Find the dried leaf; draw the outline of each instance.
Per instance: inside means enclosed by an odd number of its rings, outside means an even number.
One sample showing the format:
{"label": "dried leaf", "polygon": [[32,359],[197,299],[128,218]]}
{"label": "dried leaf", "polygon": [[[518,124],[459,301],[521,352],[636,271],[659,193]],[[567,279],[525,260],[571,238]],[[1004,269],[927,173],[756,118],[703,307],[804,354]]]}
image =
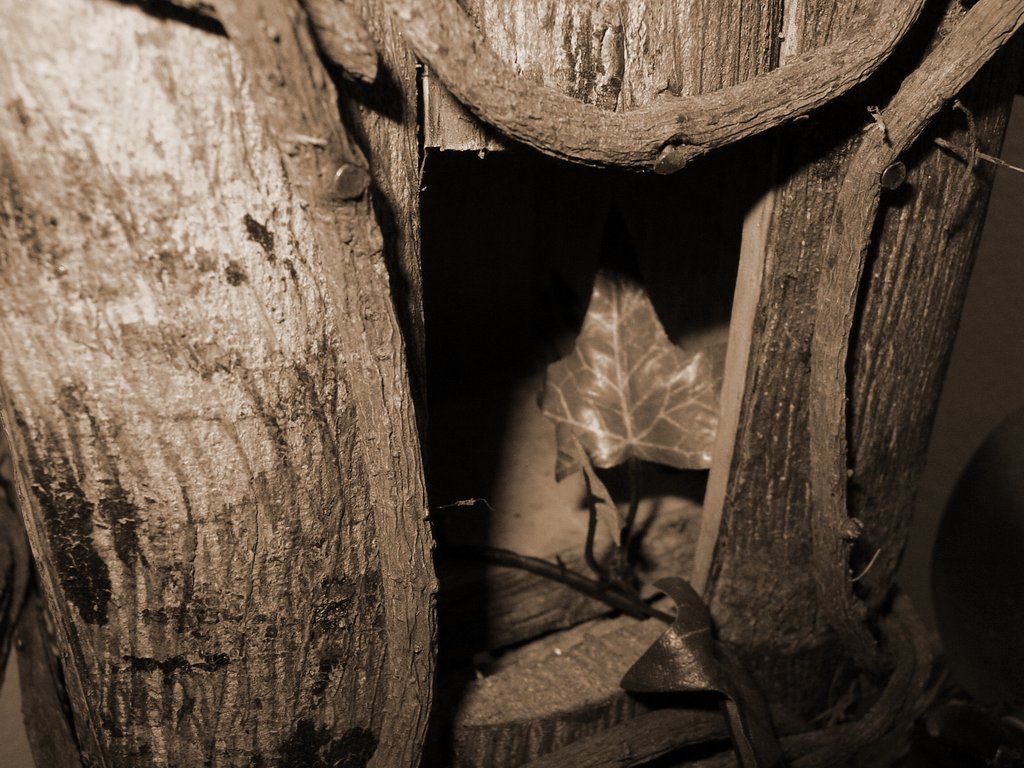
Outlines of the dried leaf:
{"label": "dried leaf", "polygon": [[677,616],[670,628],[641,657],[626,673],[621,682],[622,689],[636,693],[717,692],[723,696],[722,706],[726,716],[740,763],[743,768],[770,768],[781,764],[782,752],[773,734],[767,708],[755,686],[737,659],[715,641],[709,612],[699,596],[687,582],[679,578],[666,578],[655,584],[677,603]]}
{"label": "dried leaf", "polygon": [[678,468],[708,468],[718,419],[718,386],[711,362],[703,353],[688,354],[670,342],[643,287],[621,272],[603,269],[597,274],[588,310],[572,353],[549,366],[541,402],[542,411],[559,426],[559,461],[555,475],[560,479],[578,468],[571,448],[562,443],[570,433],[579,439],[595,466],[602,468],[614,467],[633,457]]}

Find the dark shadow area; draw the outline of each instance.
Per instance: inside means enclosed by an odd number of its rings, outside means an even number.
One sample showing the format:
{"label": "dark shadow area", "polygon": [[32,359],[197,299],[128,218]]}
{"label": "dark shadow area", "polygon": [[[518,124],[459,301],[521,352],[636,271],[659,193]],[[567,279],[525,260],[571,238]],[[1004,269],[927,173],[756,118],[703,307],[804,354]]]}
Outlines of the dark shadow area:
{"label": "dark shadow area", "polygon": [[216,16],[215,9],[212,3],[195,0],[191,2],[170,2],[166,0],[112,0],[120,4],[137,6],[146,13],[157,18],[183,23],[206,32],[222,36],[227,36],[226,31]]}
{"label": "dark shadow area", "polygon": [[[616,236],[634,251],[641,276],[670,339],[687,349],[703,349],[719,360],[723,356],[737,269],[743,218],[762,190],[751,188],[749,168],[767,161],[770,144],[758,140],[698,161],[681,173],[667,177],[569,165],[523,149],[487,154],[429,151],[422,183],[423,272],[427,342],[428,425],[425,442],[428,487],[439,574],[439,676],[433,744],[435,755],[424,765],[447,765],[451,758],[452,717],[467,685],[471,684],[489,652],[485,620],[488,597],[482,566],[459,564],[457,576],[445,558],[445,545],[490,542],[494,516],[488,509],[509,450],[506,443],[527,406],[535,409],[535,397],[523,397],[523,387],[540,387],[544,368],[570,351],[586,310],[595,274],[607,242],[607,224],[611,210],[622,220]],[[707,471],[681,471],[652,465],[644,467],[644,498],[670,493],[699,501],[703,497]],[[618,469],[605,473],[612,494],[627,499],[625,474]],[[474,627],[456,619],[447,591],[460,594],[457,615],[481,617]],[[479,578],[473,590],[466,590],[467,570],[476,567]],[[551,551],[584,543],[550,541]],[[641,517],[637,526],[642,533],[652,521]]]}

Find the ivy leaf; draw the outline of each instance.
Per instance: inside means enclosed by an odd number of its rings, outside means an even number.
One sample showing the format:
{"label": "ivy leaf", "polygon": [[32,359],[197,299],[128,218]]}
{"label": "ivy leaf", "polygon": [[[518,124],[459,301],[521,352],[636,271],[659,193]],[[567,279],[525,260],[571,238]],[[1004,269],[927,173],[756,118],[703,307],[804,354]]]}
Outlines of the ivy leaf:
{"label": "ivy leaf", "polygon": [[633,457],[682,469],[708,468],[718,419],[719,387],[711,361],[702,353],[689,354],[670,342],[643,287],[633,278],[617,270],[603,269],[598,272],[583,325],[571,354],[549,366],[541,401],[542,411],[558,426],[559,458],[555,473],[559,480],[580,467],[566,442],[570,433],[580,441],[596,467],[611,468]]}
{"label": "ivy leaf", "polygon": [[741,768],[773,768],[782,764],[782,753],[773,732],[767,706],[753,682],[737,659],[713,638],[711,617],[704,603],[689,583],[677,576],[660,580],[655,585],[677,603],[677,616],[670,628],[628,669],[621,682],[621,688],[636,693],[712,692],[719,693]]}

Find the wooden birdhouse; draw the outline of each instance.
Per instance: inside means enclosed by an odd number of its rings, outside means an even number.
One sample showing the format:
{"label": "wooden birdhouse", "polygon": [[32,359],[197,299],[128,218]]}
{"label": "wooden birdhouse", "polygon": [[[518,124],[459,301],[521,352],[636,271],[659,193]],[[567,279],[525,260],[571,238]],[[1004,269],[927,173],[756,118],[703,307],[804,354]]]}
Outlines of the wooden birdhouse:
{"label": "wooden birdhouse", "polygon": [[[0,388],[19,515],[9,515],[0,652],[16,634],[38,720],[29,729],[38,765],[416,766],[883,765],[904,751],[912,724],[933,698],[934,647],[894,579],[989,191],[992,172],[978,153],[998,154],[1020,66],[1020,2],[887,3],[550,0],[292,0],[114,3],[89,0],[0,1]],[[37,576],[28,587],[28,540]]]}

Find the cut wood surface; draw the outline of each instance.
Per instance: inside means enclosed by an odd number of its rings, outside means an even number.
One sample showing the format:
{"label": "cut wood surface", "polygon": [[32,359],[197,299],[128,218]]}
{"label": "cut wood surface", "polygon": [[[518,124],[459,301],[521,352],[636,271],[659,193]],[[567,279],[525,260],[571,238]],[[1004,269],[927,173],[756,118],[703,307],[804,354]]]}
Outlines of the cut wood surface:
{"label": "cut wood surface", "polygon": [[[438,598],[440,620],[462,628],[441,650],[446,654],[502,648],[541,636],[555,630],[565,629],[614,610],[607,604],[576,591],[558,582],[515,568],[481,564],[466,559],[446,560],[443,547],[438,553],[438,574],[443,587]],[[700,506],[693,505],[654,511],[640,519],[644,536],[636,552],[641,562],[637,573],[644,582],[650,585],[660,578],[688,572],[699,526]],[[543,553],[543,559],[571,571],[590,575],[583,553],[582,542],[580,538],[568,548]],[[599,561],[607,560],[608,545],[597,553]],[[480,605],[479,595],[485,596],[484,605]]]}
{"label": "cut wood surface", "polygon": [[[932,635],[917,618],[905,595],[896,597],[892,612],[883,619],[880,629],[886,648],[900,662],[865,710],[844,722],[808,729],[806,724],[792,723],[780,728],[782,749],[788,764],[800,768],[832,768],[837,765],[891,765],[905,754],[914,720],[926,709],[935,692]],[[670,708],[638,713],[624,722],[547,753],[528,763],[530,768],[591,768],[641,766],[659,758],[658,765],[713,767],[737,766],[739,760],[729,745],[727,724],[721,713],[696,708],[696,701],[688,708]],[[679,749],[700,744],[698,753],[711,757],[680,754]],[[716,748],[725,750],[712,754]]]}
{"label": "cut wood surface", "polygon": [[653,619],[643,622],[624,617],[593,622],[548,637],[501,656],[491,674],[471,682],[464,691],[455,718],[453,735],[456,766],[462,767],[501,768],[520,765],[567,744],[631,718],[645,708],[619,688],[619,682],[630,665],[665,631],[666,625]]}
{"label": "cut wood surface", "polygon": [[528,763],[526,768],[628,768],[647,764],[651,761],[686,746],[725,741],[730,737],[726,722],[720,711],[714,710],[708,711],[693,709],[663,709],[639,715],[588,738],[582,739]]}
{"label": "cut wood surface", "polygon": [[216,9],[232,40],[115,3],[47,0],[27,6],[4,0],[0,36],[0,341],[4,423],[10,434],[20,500],[61,648],[78,738],[88,765],[316,764],[343,753],[352,765],[418,765],[433,679],[432,571],[416,424],[380,236],[369,200],[335,201],[330,185],[347,152],[333,89],[315,53],[304,19],[292,3],[246,3],[243,15]]}

